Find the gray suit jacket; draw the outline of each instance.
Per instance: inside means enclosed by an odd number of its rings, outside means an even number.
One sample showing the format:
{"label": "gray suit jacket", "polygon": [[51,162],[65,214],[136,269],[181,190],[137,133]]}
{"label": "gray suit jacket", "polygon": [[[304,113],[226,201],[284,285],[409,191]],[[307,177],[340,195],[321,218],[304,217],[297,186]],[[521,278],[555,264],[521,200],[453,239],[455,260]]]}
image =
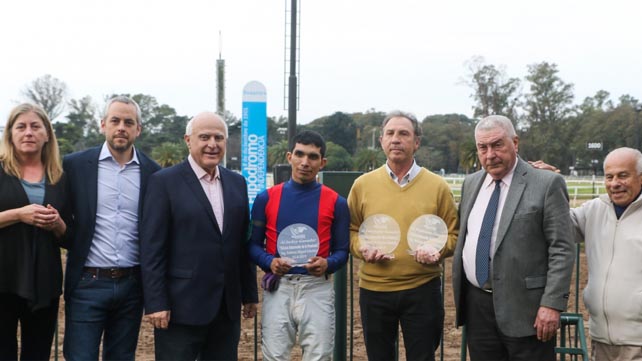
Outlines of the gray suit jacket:
{"label": "gray suit jacket", "polygon": [[[507,196],[498,228],[492,265],[492,276],[493,298],[497,324],[503,334],[513,337],[523,337],[537,334],[533,326],[539,306],[545,306],[562,311],[566,309],[575,254],[569,209],[568,196],[564,179],[559,175],[549,171],[537,170],[519,158]],[[453,284],[458,326],[465,324],[467,317],[476,317],[464,313],[466,278],[463,267],[462,253],[467,233],[467,225],[469,216],[486,173],[483,169],[467,177],[462,186],[462,195],[459,211],[461,227],[453,261]]]}

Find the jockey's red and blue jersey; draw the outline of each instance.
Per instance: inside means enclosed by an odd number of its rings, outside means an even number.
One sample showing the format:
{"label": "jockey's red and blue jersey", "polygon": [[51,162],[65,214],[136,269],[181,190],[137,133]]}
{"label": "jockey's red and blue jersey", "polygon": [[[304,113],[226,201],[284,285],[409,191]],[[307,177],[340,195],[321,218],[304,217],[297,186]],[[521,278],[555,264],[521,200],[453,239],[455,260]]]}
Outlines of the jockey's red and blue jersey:
{"label": "jockey's red and blue jersey", "polygon": [[[349,228],[350,218],[346,200],[328,187],[315,182],[301,184],[290,180],[267,189],[257,196],[254,202],[252,210],[252,229],[249,249],[250,259],[266,272],[270,270],[270,266],[274,257],[278,257],[277,244],[278,236],[283,229],[292,224],[301,223],[308,225],[317,232],[319,239],[319,251],[316,255],[327,259],[328,265],[327,273],[333,273],[339,269],[347,262],[349,249]],[[289,273],[300,274],[307,274],[307,270],[302,267],[293,267]]]}

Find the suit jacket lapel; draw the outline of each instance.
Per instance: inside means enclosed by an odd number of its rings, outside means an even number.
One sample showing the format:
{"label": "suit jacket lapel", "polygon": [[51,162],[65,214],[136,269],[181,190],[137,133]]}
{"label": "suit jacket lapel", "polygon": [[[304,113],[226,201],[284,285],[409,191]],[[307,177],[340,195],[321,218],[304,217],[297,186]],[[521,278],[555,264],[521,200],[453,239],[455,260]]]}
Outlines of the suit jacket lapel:
{"label": "suit jacket lapel", "polygon": [[91,215],[91,224],[95,225],[97,208],[98,175],[98,158],[102,147],[96,147],[88,156],[87,161],[84,166],[85,167],[79,176],[83,176],[85,179],[84,183],[86,187],[84,194],[87,198],[89,207],[88,211]]}
{"label": "suit jacket lapel", "polygon": [[[232,200],[228,201],[231,196],[229,189],[232,187],[231,181],[231,177],[228,176],[227,172],[224,168],[219,166],[219,173],[221,178],[221,182],[223,198],[223,202],[224,206],[227,205],[233,204]],[[226,212],[224,207],[223,219],[222,225],[229,225],[231,221],[228,217],[230,217],[231,212]],[[224,226],[224,232],[228,232],[229,228]]]}
{"label": "suit jacket lapel", "polygon": [[140,164],[140,185],[139,204],[142,205],[143,198],[146,190],[147,181],[149,177],[155,170],[150,161],[146,156],[142,154],[142,151],[137,153]]}
{"label": "suit jacket lapel", "polygon": [[183,177],[186,183],[190,189],[194,194],[203,208],[204,208],[215,228],[218,233],[221,234],[221,232],[216,221],[215,216],[213,212],[212,207],[202,187],[198,178],[197,178],[188,161],[186,160],[181,164]]}
{"label": "suit jacket lapel", "polygon": [[499,222],[495,245],[495,250],[498,249],[505,236],[520,201],[526,185],[526,180],[525,176],[527,172],[527,167],[529,166],[518,158],[517,163],[511,183],[502,212],[501,218]]}

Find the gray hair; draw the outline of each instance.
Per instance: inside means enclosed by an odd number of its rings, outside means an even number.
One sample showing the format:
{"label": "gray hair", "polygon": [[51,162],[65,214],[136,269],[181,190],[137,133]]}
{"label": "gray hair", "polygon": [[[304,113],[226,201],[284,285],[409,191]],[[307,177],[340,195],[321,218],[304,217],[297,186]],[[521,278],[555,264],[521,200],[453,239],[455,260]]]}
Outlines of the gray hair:
{"label": "gray hair", "polygon": [[225,136],[227,139],[228,135],[228,128],[227,124],[221,115],[217,113],[209,112],[201,112],[189,120],[186,126],[185,135],[191,136],[192,132],[193,124],[194,120],[199,116],[207,114],[215,117],[221,121],[224,126],[225,130]]}
{"label": "gray hair", "polygon": [[516,132],[512,123],[510,119],[504,116],[498,115],[490,115],[480,120],[477,124],[475,128],[475,135],[479,131],[487,131],[494,130],[498,128],[502,129],[508,137],[513,138],[517,136]]}
{"label": "gray hair", "polygon": [[636,170],[638,175],[642,175],[642,153],[638,150],[633,148],[625,147],[614,149],[614,150],[607,154],[604,161],[603,166],[605,171],[605,167],[609,157],[613,155],[624,154],[631,156],[635,160],[636,164]]}
{"label": "gray hair", "polygon": [[142,119],[140,105],[139,107],[138,103],[131,98],[123,95],[119,95],[113,97],[108,100],[105,106],[102,119],[104,120],[108,113],[110,106],[114,103],[119,102],[117,103],[131,104],[135,106],[136,112],[136,120],[138,125],[142,127]]}
{"label": "gray hair", "polygon": [[382,122],[381,126],[382,130],[392,118],[399,117],[405,118],[409,120],[412,124],[414,131],[415,137],[421,138],[422,134],[422,129],[417,119],[413,114],[399,110],[394,110],[389,112],[386,116]]}

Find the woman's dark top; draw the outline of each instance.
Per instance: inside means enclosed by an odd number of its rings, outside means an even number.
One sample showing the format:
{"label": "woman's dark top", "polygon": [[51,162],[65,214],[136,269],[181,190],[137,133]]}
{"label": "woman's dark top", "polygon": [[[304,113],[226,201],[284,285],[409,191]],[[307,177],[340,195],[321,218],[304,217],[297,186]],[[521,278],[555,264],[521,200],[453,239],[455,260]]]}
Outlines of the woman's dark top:
{"label": "woman's dark top", "polygon": [[[54,298],[59,297],[62,291],[62,270],[60,248],[62,240],[57,239],[52,232],[21,222],[0,228],[0,293],[10,293],[26,299],[32,310],[48,306]],[[0,211],[18,208],[22,207],[30,203],[21,183],[20,179],[5,173],[0,163]],[[63,219],[67,219],[65,187],[64,175],[56,185],[52,185],[47,181],[45,185],[45,193],[43,205],[50,204],[57,209]]]}

